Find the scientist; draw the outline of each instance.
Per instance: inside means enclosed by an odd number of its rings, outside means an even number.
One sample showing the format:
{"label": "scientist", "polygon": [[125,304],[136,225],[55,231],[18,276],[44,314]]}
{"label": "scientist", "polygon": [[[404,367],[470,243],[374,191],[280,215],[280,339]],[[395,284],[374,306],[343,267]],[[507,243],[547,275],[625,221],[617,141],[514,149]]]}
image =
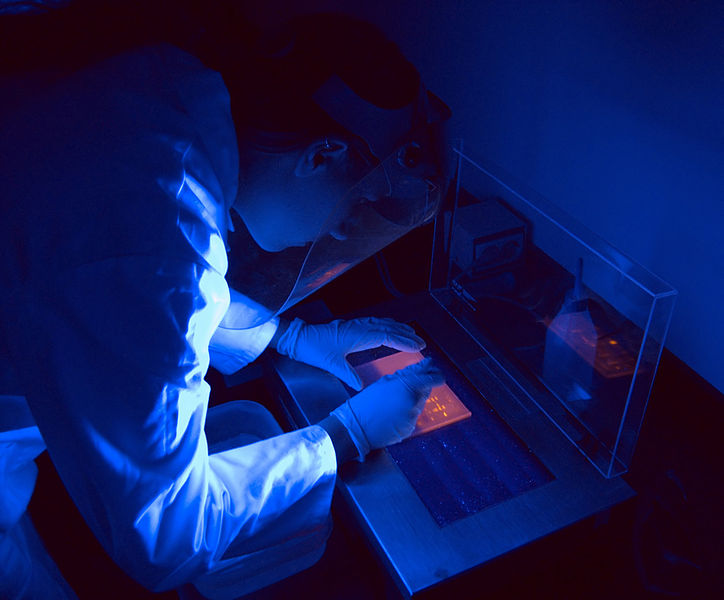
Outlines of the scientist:
{"label": "scientist", "polygon": [[362,383],[345,359],[347,353],[382,345],[413,352],[424,345],[409,326],[384,319],[365,319],[319,325],[281,321],[278,315],[334,277],[434,215],[446,182],[441,124],[449,115],[446,108],[422,87],[416,70],[376,28],[343,16],[319,15],[296,20],[279,39],[262,40],[243,56],[200,59],[172,44],[148,44],[113,52],[79,68],[10,75],[5,78],[1,131],[2,221],[0,363],[0,596],[12,598],[74,597],[57,570],[34,558],[32,524],[24,513],[35,482],[34,458],[46,447],[67,490],[104,549],[132,577],[152,590],[174,589],[191,582],[208,598],[235,598],[307,567],[320,557],[330,528],[329,509],[338,464],[408,437],[431,387],[442,382],[440,372],[426,360],[360,391],[318,424],[284,434],[265,408],[247,401],[208,408],[209,386],[203,379],[210,364],[227,373],[240,369],[269,348],[328,371],[359,391]]}

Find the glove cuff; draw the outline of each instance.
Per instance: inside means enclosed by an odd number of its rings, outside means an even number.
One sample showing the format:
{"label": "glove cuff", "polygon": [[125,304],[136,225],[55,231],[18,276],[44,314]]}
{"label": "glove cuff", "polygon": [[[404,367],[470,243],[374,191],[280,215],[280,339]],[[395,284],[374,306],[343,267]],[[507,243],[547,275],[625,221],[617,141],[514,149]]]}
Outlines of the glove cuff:
{"label": "glove cuff", "polygon": [[331,414],[318,423],[327,433],[331,439],[334,447],[337,459],[337,464],[340,465],[354,458],[358,458],[358,451],[347,428],[342,423],[338,418]]}
{"label": "glove cuff", "polygon": [[351,439],[359,454],[358,458],[359,462],[364,462],[365,456],[370,452],[371,448],[370,444],[358,420],[351,407],[349,401],[346,402],[330,413],[330,414],[338,419],[347,430]]}
{"label": "glove cuff", "polygon": [[276,348],[277,352],[293,359],[297,358],[295,354],[296,344],[301,328],[305,326],[305,322],[298,318],[295,318],[288,326],[276,341]]}

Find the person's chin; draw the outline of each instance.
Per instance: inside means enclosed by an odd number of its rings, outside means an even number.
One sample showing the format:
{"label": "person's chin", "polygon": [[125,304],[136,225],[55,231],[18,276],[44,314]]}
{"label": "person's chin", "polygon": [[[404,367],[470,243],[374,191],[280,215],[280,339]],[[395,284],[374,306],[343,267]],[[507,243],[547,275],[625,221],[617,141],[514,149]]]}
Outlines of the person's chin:
{"label": "person's chin", "polygon": [[276,252],[280,252],[291,247],[305,247],[305,243],[287,239],[280,239],[279,237],[270,235],[264,235],[250,227],[249,232],[259,248],[266,252],[274,253]]}

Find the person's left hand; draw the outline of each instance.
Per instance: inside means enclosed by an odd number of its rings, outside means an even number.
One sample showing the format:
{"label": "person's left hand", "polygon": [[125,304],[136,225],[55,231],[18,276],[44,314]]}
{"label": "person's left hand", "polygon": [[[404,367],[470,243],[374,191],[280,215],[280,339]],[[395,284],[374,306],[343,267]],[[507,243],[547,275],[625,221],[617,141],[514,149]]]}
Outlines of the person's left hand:
{"label": "person's left hand", "polygon": [[346,321],[338,320],[326,324],[309,325],[296,318],[279,338],[276,344],[277,351],[295,360],[326,370],[357,391],[363,389],[360,377],[346,359],[347,354],[384,345],[397,350],[411,352],[419,351],[425,347],[425,342],[415,334],[413,328],[408,325],[390,319],[370,317]]}

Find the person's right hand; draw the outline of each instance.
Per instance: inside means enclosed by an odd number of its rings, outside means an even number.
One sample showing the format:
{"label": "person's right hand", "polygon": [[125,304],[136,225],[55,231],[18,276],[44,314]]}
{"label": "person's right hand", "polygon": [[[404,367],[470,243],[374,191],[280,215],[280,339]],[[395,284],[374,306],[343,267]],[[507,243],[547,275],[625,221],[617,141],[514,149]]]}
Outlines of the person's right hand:
{"label": "person's right hand", "polygon": [[401,441],[411,434],[432,388],[444,383],[443,375],[432,363],[429,357],[421,361],[382,378],[351,398],[331,413],[345,426],[360,454],[361,460],[372,449],[381,448]]}

